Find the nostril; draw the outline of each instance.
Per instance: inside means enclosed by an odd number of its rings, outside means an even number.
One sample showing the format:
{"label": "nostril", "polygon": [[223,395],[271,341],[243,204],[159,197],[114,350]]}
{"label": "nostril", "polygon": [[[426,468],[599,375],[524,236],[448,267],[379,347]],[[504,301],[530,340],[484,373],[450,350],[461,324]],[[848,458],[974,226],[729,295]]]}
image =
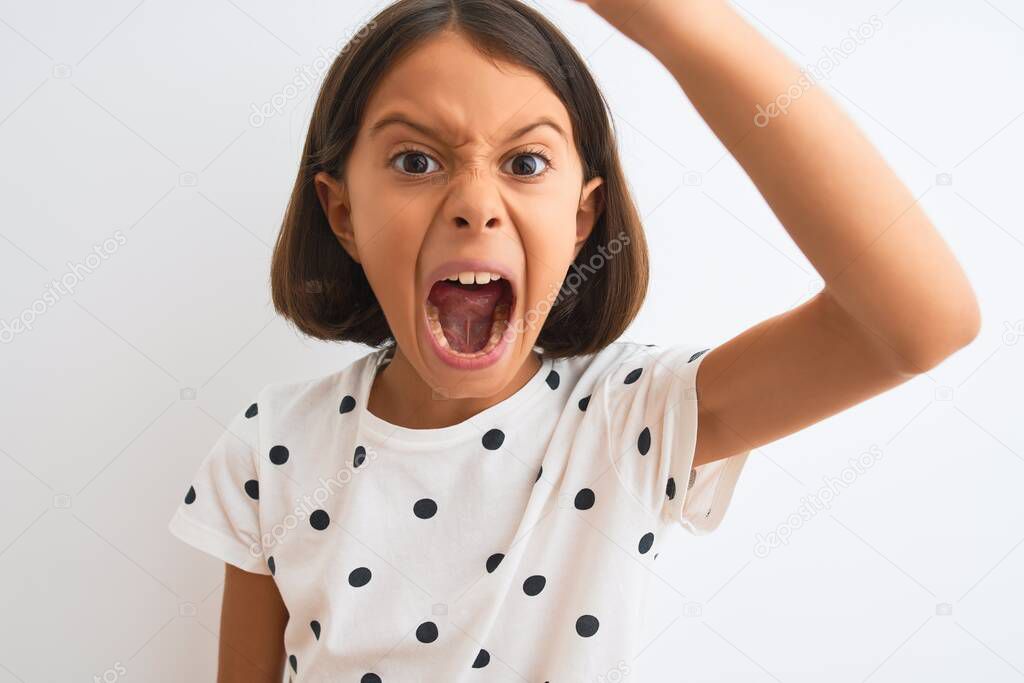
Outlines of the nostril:
{"label": "nostril", "polygon": [[[454,218],[455,224],[457,228],[471,227],[476,222],[461,216],[455,216]],[[483,222],[483,227],[492,229],[495,228],[500,227],[501,223],[500,218],[495,216]]]}

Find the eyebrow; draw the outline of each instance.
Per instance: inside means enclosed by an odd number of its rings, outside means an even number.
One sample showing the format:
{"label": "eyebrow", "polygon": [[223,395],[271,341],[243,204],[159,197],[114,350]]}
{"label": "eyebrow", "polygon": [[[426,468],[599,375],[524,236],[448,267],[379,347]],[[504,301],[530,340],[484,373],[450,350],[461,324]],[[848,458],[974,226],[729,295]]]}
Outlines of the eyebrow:
{"label": "eyebrow", "polygon": [[[435,129],[423,124],[414,121],[399,112],[383,117],[370,127],[369,133],[371,137],[377,134],[384,128],[390,125],[404,125],[413,129],[440,142],[444,141],[443,135]],[[513,132],[503,143],[504,144],[523,136],[532,130],[542,126],[547,126],[555,130],[568,144],[568,137],[562,127],[548,117],[543,117],[520,128]]]}

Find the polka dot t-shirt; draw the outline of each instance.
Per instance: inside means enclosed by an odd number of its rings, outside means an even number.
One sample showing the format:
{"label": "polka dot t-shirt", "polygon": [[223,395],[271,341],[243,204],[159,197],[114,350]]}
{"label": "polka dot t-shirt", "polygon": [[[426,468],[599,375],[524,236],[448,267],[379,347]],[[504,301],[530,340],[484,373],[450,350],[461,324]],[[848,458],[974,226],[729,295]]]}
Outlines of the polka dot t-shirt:
{"label": "polka dot t-shirt", "polygon": [[374,375],[390,361],[389,349],[376,350],[336,372],[313,380],[266,385],[236,416],[201,464],[168,528],[180,539],[242,569],[273,576],[290,616],[284,637],[289,677],[294,681],[556,683],[607,680],[638,654],[644,596],[659,543],[670,524],[701,535],[718,528],[750,451],[692,469],[697,423],[696,371],[709,349],[685,346],[658,347],[619,340],[595,354],[544,361],[536,375],[515,394],[459,424],[437,429],[410,429],[388,423],[365,409]]}

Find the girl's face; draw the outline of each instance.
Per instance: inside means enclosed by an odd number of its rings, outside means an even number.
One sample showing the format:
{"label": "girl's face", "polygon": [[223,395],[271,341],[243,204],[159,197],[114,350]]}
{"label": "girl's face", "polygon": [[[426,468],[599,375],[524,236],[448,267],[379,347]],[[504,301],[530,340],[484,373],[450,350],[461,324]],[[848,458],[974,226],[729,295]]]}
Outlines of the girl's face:
{"label": "girl's face", "polygon": [[[444,33],[409,53],[384,76],[369,100],[354,147],[340,180],[322,172],[316,176],[317,190],[333,231],[352,258],[361,264],[404,357],[427,384],[453,398],[493,396],[522,370],[571,264],[590,233],[600,209],[597,177],[585,185],[567,110],[542,79],[532,72],[506,62],[495,65],[458,34]],[[499,274],[501,279],[490,281],[479,273]]]}

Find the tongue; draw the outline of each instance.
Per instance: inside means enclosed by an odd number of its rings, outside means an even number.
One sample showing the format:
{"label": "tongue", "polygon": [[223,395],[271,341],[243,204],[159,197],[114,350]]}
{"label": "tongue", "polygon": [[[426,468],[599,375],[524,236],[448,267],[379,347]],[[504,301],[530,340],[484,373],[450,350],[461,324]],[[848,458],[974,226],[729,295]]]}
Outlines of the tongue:
{"label": "tongue", "polygon": [[438,315],[442,330],[451,348],[460,353],[473,353],[482,349],[490,338],[494,310],[502,294],[502,287],[499,281],[493,281],[483,285],[461,285],[448,281],[439,281],[433,285],[427,300],[438,308]]}

